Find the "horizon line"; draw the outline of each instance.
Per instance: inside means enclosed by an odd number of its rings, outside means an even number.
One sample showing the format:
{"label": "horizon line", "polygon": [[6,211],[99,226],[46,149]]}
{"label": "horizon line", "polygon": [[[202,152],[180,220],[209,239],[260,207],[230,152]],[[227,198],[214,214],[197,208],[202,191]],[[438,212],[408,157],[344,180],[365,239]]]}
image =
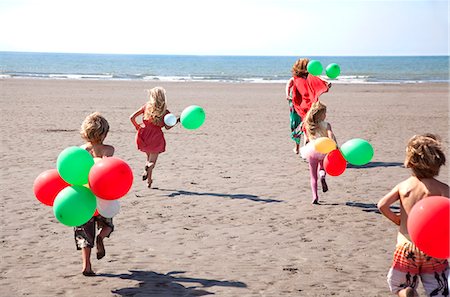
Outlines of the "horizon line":
{"label": "horizon line", "polygon": [[69,54],[92,55],[126,55],[130,56],[134,55],[145,56],[181,56],[204,57],[301,57],[366,57],[450,57],[449,53],[445,54],[400,54],[396,55],[392,54],[380,55],[368,55],[364,54],[350,55],[288,55],[263,55],[241,54],[178,54],[144,53],[115,53],[93,52],[80,52],[46,51],[20,51],[4,50],[0,50],[0,53],[24,53],[47,54]]}

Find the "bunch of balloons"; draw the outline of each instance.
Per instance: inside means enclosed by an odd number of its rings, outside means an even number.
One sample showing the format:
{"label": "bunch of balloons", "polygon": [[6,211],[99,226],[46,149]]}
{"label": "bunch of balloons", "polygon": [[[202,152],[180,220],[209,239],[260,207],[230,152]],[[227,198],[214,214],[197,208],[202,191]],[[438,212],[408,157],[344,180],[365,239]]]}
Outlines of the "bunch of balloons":
{"label": "bunch of balloons", "polygon": [[408,216],[407,225],[408,232],[414,244],[427,255],[437,258],[444,259],[450,258],[450,199],[442,196],[430,196],[422,199],[413,206]]}
{"label": "bunch of balloons", "polygon": [[132,170],[128,164],[122,160],[115,157],[101,158],[94,158],[85,150],[79,147],[72,146],[67,148],[60,153],[57,159],[57,169],[51,169],[43,172],[35,179],[33,187],[34,193],[37,199],[44,204],[53,207],[54,214],[58,221],[67,226],[79,226],[85,223],[98,213],[104,217],[111,218],[119,212],[120,206],[118,199],[126,195],[132,186],[133,178]]}
{"label": "bunch of balloons", "polygon": [[339,149],[334,140],[327,137],[320,137],[312,141],[302,148],[302,157],[306,158],[315,152],[321,154],[325,154],[324,163],[324,168],[327,173],[332,176],[339,176],[344,172],[347,166],[347,162],[351,164],[360,166],[368,163],[372,160],[374,152],[372,145],[364,139],[357,138],[349,140],[343,144]]}
{"label": "bunch of balloons", "polygon": [[[204,109],[196,105],[192,105],[185,108],[182,112],[180,118],[181,125],[185,128],[189,130],[193,130],[197,129],[202,126],[205,120],[206,115]],[[177,122],[176,116],[172,114],[167,114],[164,118],[164,123],[170,127],[174,126]]]}
{"label": "bunch of balloons", "polygon": [[[321,75],[323,71],[323,67],[320,61],[316,60],[310,60],[307,66],[307,71],[311,74],[315,76]],[[325,70],[326,74],[329,78],[334,79],[338,77],[340,73],[340,67],[337,63],[332,63],[327,66]]]}

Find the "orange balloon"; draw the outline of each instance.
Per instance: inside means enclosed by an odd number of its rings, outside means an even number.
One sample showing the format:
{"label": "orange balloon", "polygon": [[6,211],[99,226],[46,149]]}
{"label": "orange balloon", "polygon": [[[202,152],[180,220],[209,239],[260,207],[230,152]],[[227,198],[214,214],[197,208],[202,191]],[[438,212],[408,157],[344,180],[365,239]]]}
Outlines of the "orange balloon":
{"label": "orange balloon", "polygon": [[314,145],[317,152],[324,154],[326,154],[330,152],[335,149],[336,149],[336,144],[334,140],[328,137],[322,137],[315,139]]}

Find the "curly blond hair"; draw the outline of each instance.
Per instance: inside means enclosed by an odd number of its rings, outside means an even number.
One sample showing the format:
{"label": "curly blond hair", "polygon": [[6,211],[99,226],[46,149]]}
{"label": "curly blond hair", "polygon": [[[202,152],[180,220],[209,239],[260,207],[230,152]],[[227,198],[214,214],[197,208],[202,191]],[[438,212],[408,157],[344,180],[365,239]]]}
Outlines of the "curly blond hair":
{"label": "curly blond hair", "polygon": [[149,98],[149,102],[146,106],[143,117],[146,121],[147,120],[151,119],[155,124],[159,124],[163,122],[163,118],[165,114],[167,109],[165,93],[166,93],[165,89],[161,87],[155,87],[148,91]]}
{"label": "curly blond hair", "polygon": [[440,140],[436,135],[430,134],[426,134],[422,135],[414,135],[408,142],[406,150],[406,156],[404,165],[412,170],[413,175],[419,178],[431,178],[438,175],[441,166],[445,165],[446,159]]}
{"label": "curly blond hair", "polygon": [[312,104],[310,109],[306,115],[305,118],[305,126],[307,134],[307,135],[312,136],[316,136],[316,132],[317,133],[320,126],[320,122],[322,122],[325,118],[326,113],[327,109],[326,105],[320,101],[317,101]]}
{"label": "curly blond hair", "polygon": [[308,75],[307,66],[309,62],[309,59],[305,58],[301,58],[303,59],[298,59],[294,64],[291,71],[293,76],[300,77],[305,77]]}
{"label": "curly blond hair", "polygon": [[98,112],[94,112],[86,117],[81,126],[80,134],[82,138],[86,141],[93,143],[102,143],[106,136],[109,131],[109,124],[107,120]]}

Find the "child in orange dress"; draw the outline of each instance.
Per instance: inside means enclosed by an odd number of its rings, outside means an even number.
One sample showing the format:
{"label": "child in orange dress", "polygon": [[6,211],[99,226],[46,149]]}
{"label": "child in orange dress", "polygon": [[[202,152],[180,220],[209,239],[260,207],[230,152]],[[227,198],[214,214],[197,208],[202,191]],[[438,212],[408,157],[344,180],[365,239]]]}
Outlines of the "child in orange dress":
{"label": "child in orange dress", "polygon": [[[164,152],[166,147],[166,143],[163,131],[162,130],[163,127],[168,130],[174,126],[167,126],[164,122],[164,117],[171,112],[167,111],[166,95],[165,97],[166,92],[164,88],[160,87],[156,87],[149,90],[149,101],[130,116],[130,119],[137,131],[136,140],[137,148],[142,152],[146,153],[147,159],[144,169],[143,180],[147,180],[148,189],[149,187],[150,189],[153,181],[152,176],[153,170],[156,164],[159,154]],[[137,123],[136,118],[142,114],[142,124]],[[177,123],[179,122],[179,118],[177,118]]]}

